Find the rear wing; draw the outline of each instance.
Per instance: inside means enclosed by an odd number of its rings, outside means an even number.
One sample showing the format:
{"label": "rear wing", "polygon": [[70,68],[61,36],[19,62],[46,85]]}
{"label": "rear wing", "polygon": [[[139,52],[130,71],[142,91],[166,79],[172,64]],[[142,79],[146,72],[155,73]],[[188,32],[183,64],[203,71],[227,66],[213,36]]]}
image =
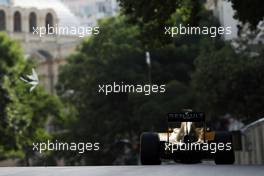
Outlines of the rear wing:
{"label": "rear wing", "polygon": [[205,113],[201,112],[182,112],[178,113],[168,113],[168,122],[205,122]]}

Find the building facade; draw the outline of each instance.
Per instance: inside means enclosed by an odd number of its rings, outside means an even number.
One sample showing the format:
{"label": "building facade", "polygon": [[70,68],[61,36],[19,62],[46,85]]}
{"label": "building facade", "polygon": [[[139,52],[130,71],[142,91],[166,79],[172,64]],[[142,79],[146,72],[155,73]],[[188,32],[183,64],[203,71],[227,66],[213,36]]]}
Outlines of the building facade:
{"label": "building facade", "polygon": [[[13,39],[19,42],[23,48],[26,58],[31,58],[35,59],[38,65],[36,69],[40,78],[40,82],[45,88],[45,89],[51,93],[55,93],[54,88],[57,82],[59,66],[64,64],[66,57],[73,53],[76,47],[80,42],[80,38],[76,36],[64,35],[65,36],[53,35],[45,35],[41,37],[34,34],[34,28],[44,26],[65,25],[78,25],[74,16],[60,1],[52,0],[52,2],[47,2],[50,0],[38,0],[34,5],[33,1],[27,0],[0,0],[0,31],[5,32]],[[51,6],[56,5],[60,9],[57,9]],[[64,13],[58,14],[61,10]]]}

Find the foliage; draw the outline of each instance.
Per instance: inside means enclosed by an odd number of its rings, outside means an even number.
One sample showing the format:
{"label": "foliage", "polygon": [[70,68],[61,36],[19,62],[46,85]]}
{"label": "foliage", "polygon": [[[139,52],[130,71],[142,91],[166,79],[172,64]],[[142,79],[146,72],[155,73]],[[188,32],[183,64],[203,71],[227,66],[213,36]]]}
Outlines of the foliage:
{"label": "foliage", "polygon": [[0,81],[0,104],[1,102],[0,111],[0,131],[1,135],[0,142],[0,159],[4,159],[8,157],[20,157],[21,159],[25,159],[25,164],[29,164],[27,159],[34,154],[31,147],[33,142],[44,140],[52,136],[45,130],[45,126],[49,118],[56,118],[58,122],[62,122],[64,115],[62,104],[58,98],[47,93],[41,88],[37,88],[31,93],[29,93],[27,85],[19,79],[20,76],[31,73],[31,68],[34,66],[32,62],[24,59],[22,51],[18,44],[10,39],[6,34],[2,33],[0,35],[0,74],[1,72]]}
{"label": "foliage", "polygon": [[243,24],[248,23],[250,24],[250,28],[252,29],[256,29],[257,26],[260,21],[263,20],[264,16],[264,1],[262,0],[228,0],[231,1],[233,9],[235,9],[235,15],[234,17],[243,23]]}
{"label": "foliage", "polygon": [[180,110],[185,107],[190,107],[193,103],[193,99],[190,95],[190,90],[188,86],[190,79],[190,74],[193,69],[192,63],[197,50],[192,40],[186,40],[184,45],[180,45],[176,49],[174,45],[168,45],[158,49],[150,49],[152,68],[151,66],[152,84],[166,84],[167,92],[164,94],[146,96],[142,94],[132,93],[113,93],[107,96],[98,92],[98,85],[117,83],[122,84],[144,85],[149,83],[148,72],[148,67],[145,60],[145,54],[142,43],[137,39],[140,36],[138,27],[127,23],[125,17],[121,16],[100,21],[99,25],[102,30],[100,35],[92,37],[83,42],[77,53],[71,56],[68,60],[68,64],[61,68],[57,93],[63,98],[64,102],[68,102],[75,106],[78,113],[76,120],[73,124],[67,138],[73,140],[100,140],[104,152],[92,153],[83,156],[88,164],[108,164],[112,162],[111,153],[110,149],[115,140],[128,139],[134,144],[138,142],[138,137],[142,131],[155,130],[164,130],[166,123],[166,114],[170,111]]}
{"label": "foliage", "polygon": [[[210,13],[201,7],[200,1],[142,1],[120,0],[122,11],[125,15],[101,20],[99,24],[101,30],[99,35],[90,37],[84,41],[75,54],[68,58],[68,63],[61,68],[57,90],[63,101],[74,106],[76,113],[75,119],[69,128],[69,132],[61,137],[65,140],[74,141],[95,141],[101,143],[101,152],[89,152],[82,155],[68,154],[61,154],[67,158],[68,164],[84,161],[88,164],[111,164],[114,160],[111,149],[115,142],[122,139],[127,139],[136,145],[140,134],[144,131],[159,131],[164,130],[166,123],[166,113],[175,112],[185,108],[191,108],[195,110],[209,112],[213,118],[226,112],[235,113],[241,116],[258,115],[253,112],[261,112],[258,104],[253,101],[260,101],[261,90],[251,77],[260,78],[252,72],[260,62],[259,57],[252,58],[245,54],[236,53],[230,45],[222,41],[219,36],[213,39],[209,39],[203,36],[178,36],[174,38],[164,38],[163,31],[165,25],[177,26],[181,23],[194,25],[217,26],[217,22]],[[145,60],[145,50],[150,51],[151,59],[151,68],[152,84],[166,84],[166,93],[162,94],[146,96],[141,94],[125,93],[112,93],[107,96],[98,92],[98,85],[115,83],[134,84],[139,84],[143,85],[149,83],[148,72],[149,68]],[[246,92],[247,89],[251,91],[255,88],[259,91],[255,94]],[[250,59],[257,60],[250,66]],[[245,86],[243,80],[252,83]]]}
{"label": "foliage", "polygon": [[195,91],[198,95],[200,104],[200,108],[207,112],[210,112],[212,116],[224,114],[228,112],[233,114],[241,118],[251,118],[251,120],[263,116],[264,113],[261,105],[264,101],[262,96],[263,92],[263,77],[264,73],[262,70],[264,62],[263,61],[263,50],[261,55],[253,57],[246,53],[236,53],[230,45],[212,44],[211,43],[206,45],[205,49],[196,60],[196,70],[193,76],[193,84]]}
{"label": "foliage", "polygon": [[[202,1],[198,0],[169,0],[161,1],[157,0],[151,1],[142,0],[144,1],[123,0],[119,0],[121,8],[122,13],[126,15],[129,22],[133,24],[138,25],[140,29],[140,39],[143,43],[146,49],[153,47],[159,47],[165,44],[173,42],[170,37],[164,34],[164,30],[165,26],[171,26],[175,25],[175,22],[179,23],[179,22],[193,26],[198,26],[200,22],[202,9]],[[177,20],[174,20],[176,16]]]}

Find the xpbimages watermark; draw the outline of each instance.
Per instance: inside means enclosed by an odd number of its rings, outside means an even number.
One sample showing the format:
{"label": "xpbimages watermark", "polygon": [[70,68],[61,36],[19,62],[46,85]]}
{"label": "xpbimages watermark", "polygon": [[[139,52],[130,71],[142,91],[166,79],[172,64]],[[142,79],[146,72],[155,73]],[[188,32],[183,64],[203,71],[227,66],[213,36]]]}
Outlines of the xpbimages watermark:
{"label": "xpbimages watermark", "polygon": [[215,26],[209,27],[205,26],[201,27],[199,26],[188,26],[190,25],[185,26],[181,24],[179,26],[175,26],[169,27],[171,26],[166,26],[164,29],[164,34],[169,36],[174,37],[178,35],[205,35],[209,36],[213,38],[219,36],[217,35],[222,35],[226,34],[227,35],[231,35],[232,33],[231,27],[230,26],[224,27],[213,27]]}
{"label": "xpbimages watermark", "polygon": [[100,28],[96,26],[97,27],[93,27],[75,26],[68,27],[70,26],[59,26],[56,24],[53,26],[48,24],[47,26],[35,27],[33,27],[33,35],[37,35],[40,37],[44,36],[45,35],[71,35],[80,37],[80,38],[91,35],[98,35],[100,32]]}
{"label": "xpbimages watermark", "polygon": [[165,146],[165,151],[168,151],[172,153],[179,151],[208,151],[213,154],[217,152],[218,151],[228,151],[232,150],[232,143],[197,143],[199,142],[191,143],[186,143],[179,141],[181,142],[177,143],[166,142],[164,148]]}
{"label": "xpbimages watermark", "polygon": [[141,85],[137,84],[137,85],[128,84],[124,84],[124,82],[119,83],[113,82],[113,84],[106,84],[98,85],[98,93],[108,95],[112,93],[142,93],[147,96],[153,94],[161,93],[165,93],[166,91],[166,85],[159,85],[151,84]]}
{"label": "xpbimages watermark", "polygon": [[33,151],[35,151],[41,153],[45,152],[46,151],[70,151],[77,152],[80,154],[82,154],[89,151],[96,151],[100,150],[100,143],[98,142],[93,143],[91,142],[77,142],[79,143],[73,142],[61,142],[57,140],[53,141],[48,140],[45,142],[41,142],[33,143],[32,146]]}

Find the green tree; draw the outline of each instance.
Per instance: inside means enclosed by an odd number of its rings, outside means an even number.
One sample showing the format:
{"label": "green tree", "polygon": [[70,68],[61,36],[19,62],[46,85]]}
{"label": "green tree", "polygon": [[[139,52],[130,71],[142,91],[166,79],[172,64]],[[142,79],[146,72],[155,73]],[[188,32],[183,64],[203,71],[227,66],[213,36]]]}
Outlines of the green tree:
{"label": "green tree", "polygon": [[62,104],[58,98],[50,95],[44,91],[41,87],[37,87],[32,93],[29,93],[27,85],[18,78],[21,76],[30,73],[33,66],[33,62],[25,60],[21,49],[17,43],[9,39],[7,35],[1,32],[0,37],[0,101],[1,105],[0,110],[0,131],[1,135],[0,142],[0,159],[4,159],[12,157],[18,157],[24,160],[24,164],[29,164],[28,159],[33,156],[32,145],[33,142],[42,141],[52,137],[45,129],[48,118],[55,119],[56,124],[63,122],[65,116],[64,115]]}
{"label": "green tree", "polygon": [[125,0],[119,0],[121,8],[121,12],[127,16],[130,23],[138,25],[140,29],[140,39],[143,43],[146,48],[156,47],[160,47],[164,44],[171,43],[172,39],[168,35],[164,35],[165,29],[163,28],[170,26],[174,26],[176,22],[177,24],[181,23],[188,24],[191,26],[197,26],[200,24],[201,16],[201,12],[204,10],[202,5],[203,1],[199,0],[169,0],[161,1],[157,0],[149,1],[145,0],[141,1]]}
{"label": "green tree", "polygon": [[255,119],[264,115],[263,109],[260,105],[264,103],[263,94],[263,75],[264,73],[262,68],[264,63],[263,60],[263,50],[260,55],[252,57],[249,53],[236,53],[234,49],[228,44],[214,44],[210,43],[205,45],[205,49],[196,60],[196,70],[193,75],[193,85],[198,96],[200,108],[207,112],[209,112],[212,117],[225,114],[226,113],[231,113],[241,118],[249,118],[253,121]]}
{"label": "green tree", "polygon": [[[14,131],[9,127],[13,126],[12,124],[13,116],[11,110],[11,104],[14,98],[14,94],[11,89],[18,82],[17,77],[23,68],[24,61],[22,56],[21,49],[2,32],[0,35],[0,98],[0,115],[1,119],[0,123],[0,131],[1,135],[0,142],[0,153],[2,158],[6,150],[13,148],[16,144],[16,139],[10,131]],[[10,77],[17,78],[11,81]]]}
{"label": "green tree", "polygon": [[[134,119],[131,116],[132,110],[129,106],[128,98],[128,94],[112,94],[108,96],[98,93],[98,85],[109,84],[115,82],[119,83],[123,82],[128,83],[145,83],[147,79],[147,74],[146,65],[144,61],[144,53],[142,53],[141,46],[137,39],[138,31],[137,27],[128,24],[124,24],[124,17],[112,18],[106,20],[102,20],[99,24],[101,30],[101,34],[88,39],[82,44],[77,53],[68,59],[68,64],[62,67],[61,73],[59,78],[58,93],[65,101],[73,104],[77,110],[77,121],[72,125],[70,134],[67,137],[74,141],[85,140],[98,141],[102,143],[102,148],[106,151],[120,134],[124,137],[131,135],[133,126],[129,126],[129,121]],[[109,157],[103,156],[103,153],[98,152],[92,157],[93,153],[89,153],[84,156],[88,164],[109,164]],[[74,154],[69,157],[75,157]]]}
{"label": "green tree", "polygon": [[112,93],[107,96],[98,92],[98,85],[112,84],[114,82],[121,84],[137,84],[144,85],[149,83],[148,72],[148,68],[145,58],[145,53],[143,45],[138,38],[140,34],[138,26],[126,22],[126,18],[123,16],[103,20],[99,23],[101,34],[87,39],[82,43],[77,52],[68,59],[68,64],[62,67],[60,71],[58,90],[58,94],[63,98],[64,102],[71,103],[77,110],[76,119],[65,139],[72,140],[99,141],[102,145],[102,152],[84,154],[81,158],[69,153],[69,162],[85,159],[88,164],[110,164],[113,160],[110,149],[114,141],[125,138],[136,144],[140,135],[143,131],[164,129],[166,122],[166,114],[171,111],[176,111],[186,107],[191,107],[194,103],[189,87],[190,77],[193,67],[192,63],[198,50],[193,42],[198,40],[193,38],[185,41],[180,46],[169,45],[159,48],[150,50],[152,67],[151,73],[152,77],[152,84],[167,84],[167,89],[166,94],[146,96],[142,94],[124,93]]}

